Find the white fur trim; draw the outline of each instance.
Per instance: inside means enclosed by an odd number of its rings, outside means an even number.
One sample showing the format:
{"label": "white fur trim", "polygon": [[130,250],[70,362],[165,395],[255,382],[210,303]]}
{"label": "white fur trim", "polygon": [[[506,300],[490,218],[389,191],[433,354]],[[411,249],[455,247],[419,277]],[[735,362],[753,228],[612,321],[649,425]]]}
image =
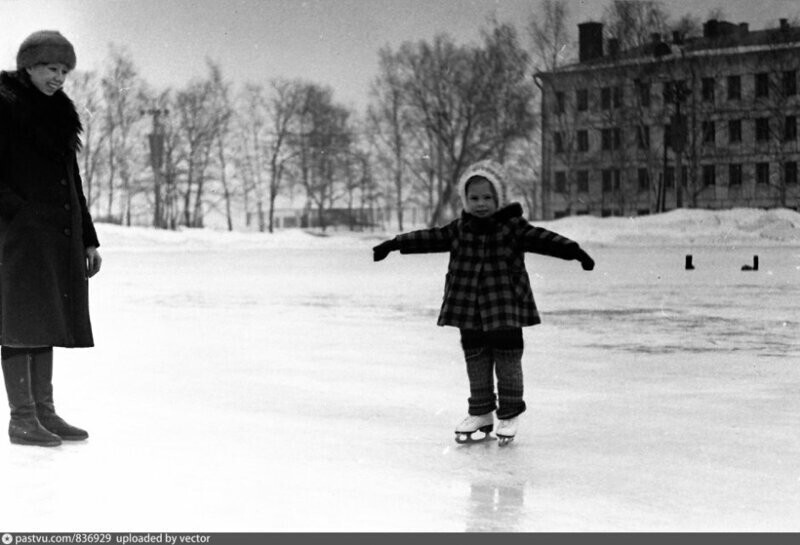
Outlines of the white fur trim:
{"label": "white fur trim", "polygon": [[465,209],[467,208],[466,185],[467,181],[474,176],[481,176],[487,179],[492,185],[498,197],[498,201],[497,205],[498,209],[504,206],[506,202],[506,175],[505,170],[501,164],[490,160],[484,160],[473,164],[468,167],[460,177],[458,189],[462,204]]}

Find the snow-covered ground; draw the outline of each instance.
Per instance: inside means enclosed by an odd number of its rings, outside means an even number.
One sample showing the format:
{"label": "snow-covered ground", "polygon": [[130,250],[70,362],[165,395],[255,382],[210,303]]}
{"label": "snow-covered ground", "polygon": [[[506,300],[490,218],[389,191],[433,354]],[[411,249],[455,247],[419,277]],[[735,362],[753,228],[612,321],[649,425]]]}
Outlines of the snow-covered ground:
{"label": "snow-covered ground", "polygon": [[[452,427],[466,414],[467,381],[456,329],[435,327],[447,255],[389,256],[385,262],[372,263],[370,247],[387,234],[314,236],[296,230],[269,235],[190,231],[175,233],[99,225],[105,267],[90,285],[96,348],[89,350],[56,350],[55,402],[65,418],[90,430],[90,441],[49,449],[0,444],[0,531],[756,531],[800,531],[800,213],[737,210],[728,212],[682,211],[635,219],[568,218],[541,225],[578,240],[598,262],[594,272],[583,272],[577,263],[530,255],[527,262],[544,325],[526,329],[525,376],[527,406],[516,443],[500,450],[496,442],[462,447],[453,441]],[[759,272],[740,271],[756,254],[761,259]],[[684,271],[686,254],[693,254],[695,271]]]}

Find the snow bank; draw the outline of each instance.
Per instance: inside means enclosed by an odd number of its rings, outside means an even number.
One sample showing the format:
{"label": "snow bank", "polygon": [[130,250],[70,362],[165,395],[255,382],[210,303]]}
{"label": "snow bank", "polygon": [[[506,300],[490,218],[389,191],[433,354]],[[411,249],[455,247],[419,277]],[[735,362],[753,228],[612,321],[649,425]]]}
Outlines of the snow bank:
{"label": "snow bank", "polygon": [[710,244],[800,245],[800,213],[786,209],[765,210],[740,208],[720,211],[689,209],[680,209],[657,215],[625,218],[600,218],[585,216],[576,216],[538,224],[581,242],[636,245],[681,244],[689,243]]}
{"label": "snow bank", "polygon": [[[574,216],[552,221],[534,223],[585,244],[644,245],[708,244],[713,245],[800,245],[800,213],[786,209],[763,210],[741,208],[722,211],[682,209],[656,215],[624,218],[600,218],[589,216]],[[99,223],[98,228],[102,245],[107,249],[125,249],[130,251],[215,250],[340,248],[367,247],[382,239],[393,236],[394,232],[353,233],[346,231],[333,231],[327,234],[296,229],[283,230],[274,233],[232,232],[203,229],[187,229],[168,231],[139,227],[124,227]]]}
{"label": "snow bank", "polygon": [[184,228],[174,231],[142,227],[126,227],[109,224],[97,224],[96,226],[102,246],[106,249],[124,249],[128,251],[213,250],[280,249],[302,249],[348,247],[360,245],[359,241],[368,238],[372,241],[378,240],[383,234],[364,235],[341,232],[334,232],[326,234],[298,229],[287,229],[270,233],[227,231],[208,229],[190,229]]}

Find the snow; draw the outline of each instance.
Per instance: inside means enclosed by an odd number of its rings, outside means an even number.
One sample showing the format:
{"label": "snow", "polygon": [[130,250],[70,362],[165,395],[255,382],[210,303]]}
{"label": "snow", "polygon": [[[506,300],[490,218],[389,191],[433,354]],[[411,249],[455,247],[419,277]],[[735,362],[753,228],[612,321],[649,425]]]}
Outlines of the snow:
{"label": "snow", "polygon": [[[55,396],[60,414],[90,431],[90,440],[51,449],[0,444],[0,531],[253,531],[800,531],[800,321],[796,309],[800,286],[800,213],[743,209],[730,211],[681,210],[637,219],[574,217],[539,224],[579,241],[598,262],[594,272],[583,272],[578,264],[531,254],[526,261],[544,324],[525,330],[524,368],[527,406],[516,442],[500,450],[496,442],[462,447],[453,441],[453,427],[466,414],[467,381],[456,329],[435,327],[447,255],[391,256],[373,264],[370,247],[394,233],[312,235],[298,230],[269,234],[185,230],[178,233],[98,224],[104,261],[101,273],[90,282],[96,347],[89,350],[56,349]],[[760,271],[740,270],[759,255]],[[693,255],[696,270],[683,270],[686,254]]]}

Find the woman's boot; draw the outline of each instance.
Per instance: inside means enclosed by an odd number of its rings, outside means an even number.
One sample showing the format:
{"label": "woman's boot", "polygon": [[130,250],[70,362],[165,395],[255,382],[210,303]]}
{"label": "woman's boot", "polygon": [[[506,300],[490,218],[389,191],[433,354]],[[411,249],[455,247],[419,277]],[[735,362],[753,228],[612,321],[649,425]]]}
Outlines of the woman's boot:
{"label": "woman's boot", "polygon": [[30,359],[27,349],[10,349],[2,346],[2,367],[11,415],[9,425],[9,436],[11,443],[25,445],[48,446],[58,446],[62,442],[59,436],[52,433],[43,427],[37,418],[36,407],[31,386]]}
{"label": "woman's boot", "polygon": [[84,440],[88,438],[88,432],[69,424],[56,414],[54,406],[52,381],[53,365],[53,348],[46,348],[31,349],[31,366],[32,390],[36,408],[36,414],[40,423],[50,432],[55,434],[63,440],[72,441]]}

